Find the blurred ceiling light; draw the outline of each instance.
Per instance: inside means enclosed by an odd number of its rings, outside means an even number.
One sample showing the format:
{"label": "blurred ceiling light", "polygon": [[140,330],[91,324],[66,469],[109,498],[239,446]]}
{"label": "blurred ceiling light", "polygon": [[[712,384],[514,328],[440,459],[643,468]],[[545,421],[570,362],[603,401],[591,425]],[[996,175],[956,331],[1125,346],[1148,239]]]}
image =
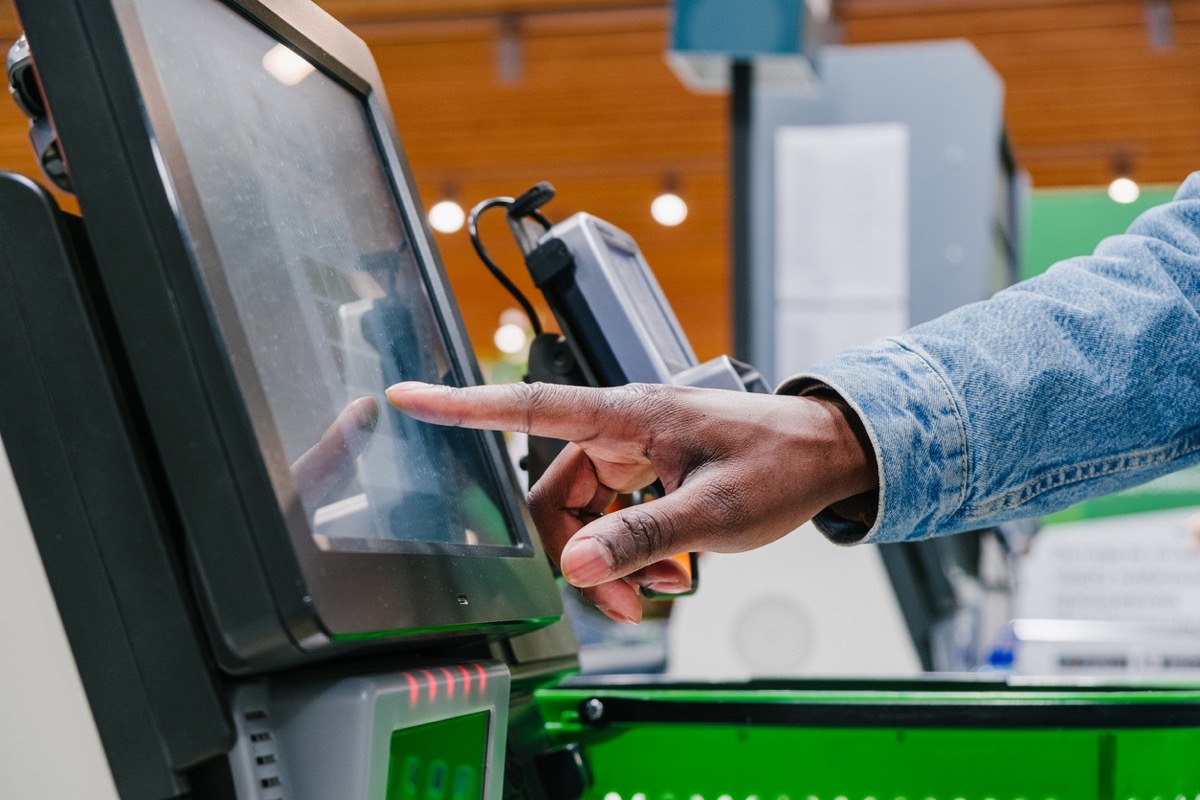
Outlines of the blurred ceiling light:
{"label": "blurred ceiling light", "polygon": [[501,312],[499,319],[500,325],[509,324],[523,326],[528,322],[528,318],[525,312],[520,309],[510,307]]}
{"label": "blurred ceiling light", "polygon": [[1140,189],[1137,183],[1131,177],[1132,173],[1131,160],[1127,153],[1118,152],[1113,155],[1112,172],[1114,179],[1108,187],[1108,196],[1115,202],[1122,204],[1129,204],[1135,202],[1140,195]]}
{"label": "blurred ceiling light", "polygon": [[651,205],[651,213],[654,219],[663,226],[672,227],[679,225],[686,219],[688,212],[688,207],[685,201],[679,196],[671,192],[665,192],[654,199]]}
{"label": "blurred ceiling light", "polygon": [[494,335],[494,343],[501,352],[511,355],[522,352],[528,342],[528,336],[526,331],[522,326],[511,323],[506,323],[499,326]]}
{"label": "blurred ceiling light", "polygon": [[1115,179],[1111,182],[1108,188],[1108,193],[1110,198],[1117,203],[1128,204],[1135,202],[1140,197],[1140,189],[1137,183],[1129,177],[1122,176]]}
{"label": "blurred ceiling light", "polygon": [[264,67],[276,80],[287,86],[294,86],[298,84],[315,71],[315,67],[301,56],[283,44],[279,44],[274,47],[263,56],[262,63]]}
{"label": "blurred ceiling light", "polygon": [[1152,49],[1159,51],[1168,51],[1174,48],[1174,26],[1173,13],[1170,2],[1166,0],[1146,0],[1145,9],[1145,18],[1148,38]]}
{"label": "blurred ceiling light", "polygon": [[466,216],[462,207],[452,199],[444,199],[431,207],[428,213],[428,219],[431,226],[438,232],[448,234],[457,232],[464,226]]}
{"label": "blurred ceiling light", "polygon": [[524,44],[520,17],[515,14],[504,14],[499,20],[499,27],[495,47],[497,77],[502,84],[511,85],[520,82],[524,74]]}

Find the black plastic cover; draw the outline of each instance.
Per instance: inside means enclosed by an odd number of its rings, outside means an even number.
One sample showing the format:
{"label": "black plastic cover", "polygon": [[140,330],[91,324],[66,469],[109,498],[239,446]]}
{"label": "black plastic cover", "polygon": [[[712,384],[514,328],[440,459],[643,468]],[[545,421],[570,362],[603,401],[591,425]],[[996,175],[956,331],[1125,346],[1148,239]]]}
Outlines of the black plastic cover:
{"label": "black plastic cover", "polygon": [[152,462],[140,445],[136,408],[132,410],[117,377],[121,368],[105,345],[104,304],[88,292],[89,259],[80,228],[59,211],[47,193],[24,177],[0,172],[0,319],[5,320],[0,352],[0,431],[117,787],[123,798],[172,798],[186,789],[179,773],[228,749],[233,736],[180,569],[173,561],[168,541],[177,531],[156,501]]}

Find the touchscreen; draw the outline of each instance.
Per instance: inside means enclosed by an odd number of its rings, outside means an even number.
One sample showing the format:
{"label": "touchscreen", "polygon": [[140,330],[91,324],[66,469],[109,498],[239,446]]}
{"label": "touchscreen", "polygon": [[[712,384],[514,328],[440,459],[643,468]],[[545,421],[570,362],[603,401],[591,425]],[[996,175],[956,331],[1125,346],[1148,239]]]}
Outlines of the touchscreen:
{"label": "touchscreen", "polygon": [[641,322],[671,374],[675,374],[695,365],[695,359],[690,352],[690,348],[680,341],[683,333],[675,319],[670,318],[658,291],[651,284],[653,277],[647,264],[636,252],[632,252],[605,236],[611,263],[616,267],[618,288],[624,292],[634,313]]}
{"label": "touchscreen", "polygon": [[384,398],[384,388],[403,379],[455,384],[458,380],[410,232],[393,189],[364,99],[218,0],[135,0],[134,6],[162,86],[173,130],[155,133],[177,139],[183,163],[165,146],[165,166],[180,198],[179,208],[282,507],[300,503],[320,546],[330,549],[405,549],[405,544],[514,545],[500,496],[498,476],[480,434],[418,423],[393,410]]}

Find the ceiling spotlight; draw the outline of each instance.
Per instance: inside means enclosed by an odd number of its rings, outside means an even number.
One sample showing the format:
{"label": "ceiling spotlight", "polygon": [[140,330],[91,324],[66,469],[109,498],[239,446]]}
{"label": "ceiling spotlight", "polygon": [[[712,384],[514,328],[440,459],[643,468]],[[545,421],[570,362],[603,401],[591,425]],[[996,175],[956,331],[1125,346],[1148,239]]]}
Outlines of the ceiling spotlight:
{"label": "ceiling spotlight", "polygon": [[685,201],[677,194],[672,191],[665,191],[654,199],[651,205],[651,213],[654,219],[663,226],[672,227],[679,225],[686,219],[688,212],[688,207]]}
{"label": "ceiling spotlight", "polygon": [[1162,52],[1172,50],[1175,44],[1173,11],[1169,0],[1146,0],[1145,9],[1145,19],[1149,43],[1154,50]]}
{"label": "ceiling spotlight", "polygon": [[1108,188],[1108,195],[1112,201],[1122,204],[1129,204],[1134,202],[1139,198],[1140,192],[1139,186],[1131,177],[1132,173],[1130,157],[1124,153],[1118,153],[1114,155],[1112,166],[1112,173],[1114,177]]}
{"label": "ceiling spotlight", "polygon": [[528,336],[526,331],[522,326],[512,323],[504,323],[498,327],[493,337],[496,347],[502,352],[508,354],[514,354],[522,352],[528,343]]}
{"label": "ceiling spotlight", "polygon": [[502,311],[499,317],[499,322],[501,325],[508,324],[523,326],[529,323],[528,317],[524,311],[517,308],[509,307]]}
{"label": "ceiling spotlight", "polygon": [[1109,197],[1113,199],[1118,203],[1133,203],[1141,194],[1141,189],[1136,181],[1131,178],[1119,178],[1109,184]]}
{"label": "ceiling spotlight", "polygon": [[1111,182],[1108,188],[1108,195],[1113,201],[1123,204],[1129,204],[1134,202],[1140,197],[1140,189],[1137,183],[1133,179],[1123,176],[1115,179]]}
{"label": "ceiling spotlight", "polygon": [[441,233],[449,234],[457,232],[463,227],[466,217],[464,210],[457,202],[451,199],[444,199],[431,207],[428,213],[429,223],[433,229]]}

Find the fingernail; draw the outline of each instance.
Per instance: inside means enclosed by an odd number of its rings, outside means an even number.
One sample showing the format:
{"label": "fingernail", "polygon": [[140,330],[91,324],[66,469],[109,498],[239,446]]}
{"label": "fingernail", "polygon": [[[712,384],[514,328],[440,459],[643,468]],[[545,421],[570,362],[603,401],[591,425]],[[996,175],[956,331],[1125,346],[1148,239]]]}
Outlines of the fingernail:
{"label": "fingernail", "polygon": [[401,405],[400,399],[404,393],[416,389],[422,388],[428,385],[420,382],[410,381],[396,384],[390,387],[386,391],[386,395],[389,401],[395,406],[400,407]]}
{"label": "fingernail", "polygon": [[634,625],[638,624],[639,620],[633,618],[611,608],[597,605],[597,609],[614,621],[624,624]]}
{"label": "fingernail", "polygon": [[369,397],[361,398],[357,401],[356,416],[356,423],[359,430],[370,433],[374,431],[378,423],[379,417],[379,406],[376,400]]}
{"label": "fingernail", "polygon": [[561,554],[561,565],[564,576],[573,585],[586,587],[600,583],[612,574],[612,566],[608,559],[608,551],[591,537],[569,542]]}
{"label": "fingernail", "polygon": [[651,591],[662,594],[680,594],[690,591],[692,587],[690,583],[682,583],[675,581],[655,581],[645,585],[645,588]]}

